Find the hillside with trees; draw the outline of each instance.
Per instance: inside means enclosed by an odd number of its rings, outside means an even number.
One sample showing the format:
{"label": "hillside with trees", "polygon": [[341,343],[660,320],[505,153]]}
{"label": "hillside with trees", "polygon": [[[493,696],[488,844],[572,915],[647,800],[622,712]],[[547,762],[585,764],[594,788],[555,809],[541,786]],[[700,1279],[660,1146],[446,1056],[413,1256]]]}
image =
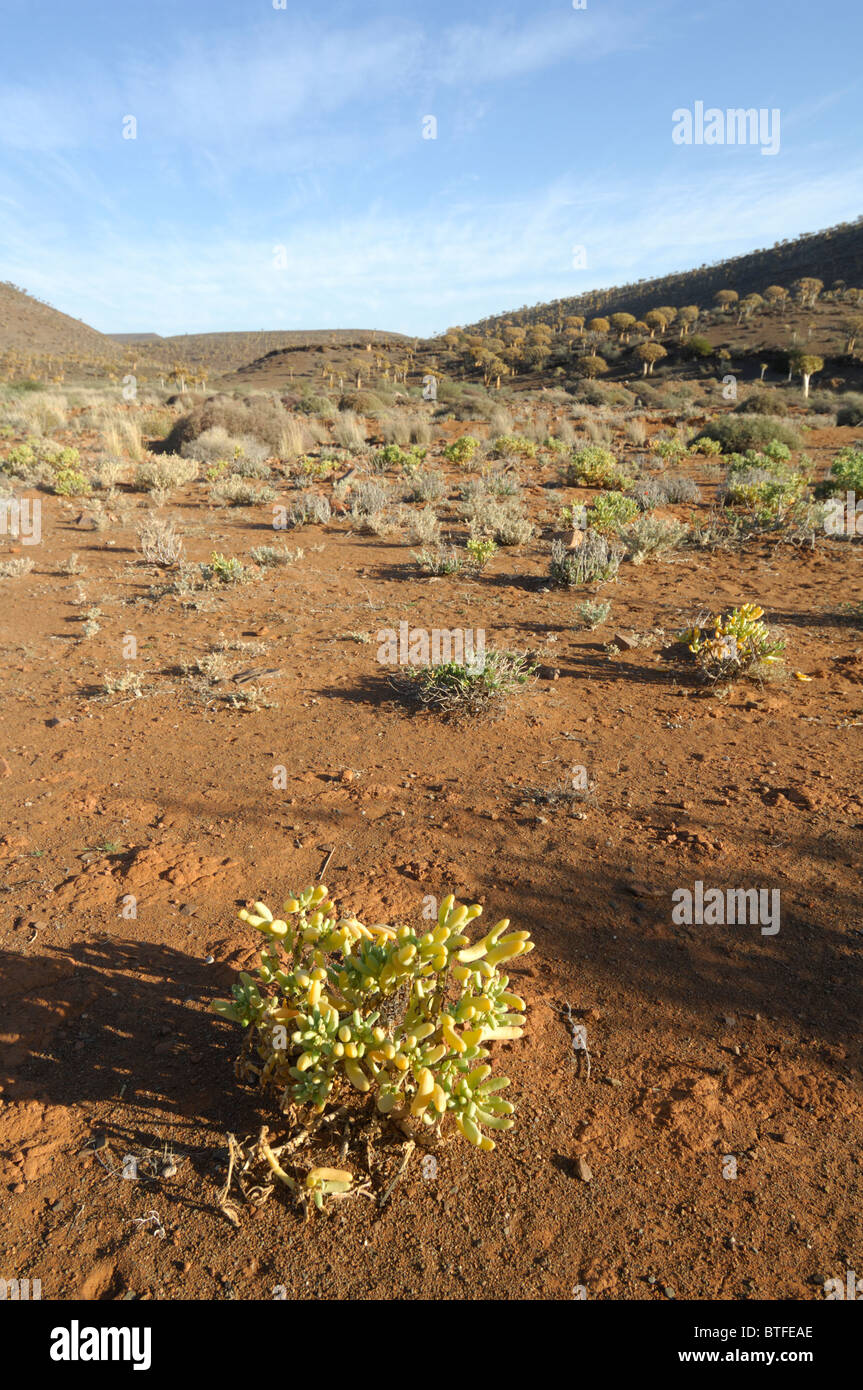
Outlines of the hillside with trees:
{"label": "hillside with trees", "polygon": [[482,333],[485,337],[504,324],[560,323],[568,314],[588,316],[626,311],[639,317],[659,303],[679,307],[690,303],[711,304],[719,292],[732,290],[741,298],[763,291],[768,285],[789,289],[794,282],[805,278],[818,279],[831,289],[863,284],[863,216],[850,223],[845,223],[814,233],[778,242],[774,246],[679,273],[591,291],[483,319],[467,327],[466,331]]}

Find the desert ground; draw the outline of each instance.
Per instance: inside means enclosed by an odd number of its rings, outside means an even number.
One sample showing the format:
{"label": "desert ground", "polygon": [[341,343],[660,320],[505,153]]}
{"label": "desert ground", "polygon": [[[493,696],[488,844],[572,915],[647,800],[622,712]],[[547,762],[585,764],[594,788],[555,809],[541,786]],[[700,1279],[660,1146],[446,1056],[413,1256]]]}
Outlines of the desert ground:
{"label": "desert ground", "polygon": [[[860,468],[859,359],[817,368],[808,397],[777,363],[787,321],[730,316],[704,310],[701,357],[678,354],[683,334],[664,326],[669,362],[622,359],[603,380],[463,364],[461,347],[391,340],[220,345],[179,367],[142,340],[86,367],[79,342],[35,365],[13,350],[0,391],[0,557],[3,1047],[0,1130],[4,1265],[41,1282],[43,1299],[393,1299],[812,1300],[861,1261],[860,730],[863,725],[863,575],[859,537],[824,528],[824,497],[846,493],[835,460]],[[234,1074],[242,1030],[209,1007],[260,961],[262,934],[236,914],[323,881],[340,914],[425,931],[428,905],[450,894],[530,933],[535,950],[510,962],[508,978],[526,1004],[523,1035],[494,1044],[516,1120],[487,1153],[443,1123],[418,1150],[368,1097],[342,1085],[338,1121],[314,1152],[353,1175],[354,1188],[317,1207],[255,1173],[226,1187],[231,1156],[268,1127],[273,1142],[289,1131],[275,1098]],[[412,632],[477,631],[518,673],[484,702],[423,703],[380,650],[402,623]],[[780,892],[779,928],[674,921],[673,893],[705,887]],[[703,661],[680,636],[748,603],[760,608],[774,661]],[[794,311],[793,338],[811,354],[842,354],[842,294]],[[604,544],[600,568],[574,573],[588,536]]]}

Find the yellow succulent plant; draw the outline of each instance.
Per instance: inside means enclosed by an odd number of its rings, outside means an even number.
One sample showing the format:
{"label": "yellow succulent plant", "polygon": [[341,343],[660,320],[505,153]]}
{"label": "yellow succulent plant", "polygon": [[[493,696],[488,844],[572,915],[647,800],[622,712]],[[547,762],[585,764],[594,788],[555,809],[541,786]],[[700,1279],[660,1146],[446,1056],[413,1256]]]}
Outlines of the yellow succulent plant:
{"label": "yellow succulent plant", "polygon": [[759,605],[749,603],[733,610],[727,615],[720,614],[711,619],[712,629],[695,627],[681,634],[680,640],[685,642],[700,668],[709,676],[718,677],[745,672],[758,663],[777,663],[785,643],[771,636],[769,629],[763,621],[764,611]]}
{"label": "yellow succulent plant", "polygon": [[[512,991],[501,966],[534,948],[527,931],[509,931],[509,918],[498,922],[478,940],[472,942],[464,930],[482,914],[482,906],[459,904],[451,894],[442,901],[435,926],[427,930],[382,924],[366,925],[354,916],[340,917],[325,885],[314,885],[287,899],[279,918],[260,900],[238,917],[269,939],[255,976],[242,971],[232,989],[233,998],[213,1000],[212,1011],[251,1030],[260,1084],[278,1088],[286,1100],[322,1111],[335,1088],[344,1084],[364,1093],[374,1090],[379,1112],[435,1126],[450,1118],[468,1142],[488,1152],[496,1146],[490,1133],[511,1129],[514,1106],[497,1094],[509,1085],[507,1077],[492,1078],[487,1044],[521,1038],[526,1001]],[[318,1169],[306,1181],[315,1198],[339,1189],[349,1176],[339,1171]],[[383,1022],[383,1001],[407,985],[407,1000],[400,1018],[390,1024]]]}

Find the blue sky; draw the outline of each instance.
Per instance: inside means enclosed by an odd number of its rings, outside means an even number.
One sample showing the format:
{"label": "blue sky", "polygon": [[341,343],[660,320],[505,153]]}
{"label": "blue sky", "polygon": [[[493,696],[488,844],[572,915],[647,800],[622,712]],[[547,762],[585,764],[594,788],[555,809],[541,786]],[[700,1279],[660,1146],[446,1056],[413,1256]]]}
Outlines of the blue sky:
{"label": "blue sky", "polygon": [[[490,313],[713,261],[857,216],[863,211],[863,149],[859,72],[863,27],[861,0],[721,0],[591,0],[579,11],[567,0],[421,5],[415,0],[370,0],[365,5],[293,0],[277,10],[271,0],[0,0],[5,56],[0,102],[0,279],[9,279],[102,331],[190,332],[289,328],[366,327],[428,334]],[[782,144],[776,157],[749,146],[678,146],[671,141],[672,112],[700,101],[715,107],[779,108]],[[138,122],[135,140],[122,138],[127,115]],[[437,120],[436,139],[422,138],[427,116]]]}

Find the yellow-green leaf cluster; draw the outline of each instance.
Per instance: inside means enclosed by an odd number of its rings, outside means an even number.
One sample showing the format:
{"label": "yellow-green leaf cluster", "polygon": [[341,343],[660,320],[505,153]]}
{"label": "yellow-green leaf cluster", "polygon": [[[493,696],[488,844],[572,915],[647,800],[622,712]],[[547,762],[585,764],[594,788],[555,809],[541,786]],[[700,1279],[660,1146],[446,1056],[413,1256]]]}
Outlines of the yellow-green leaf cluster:
{"label": "yellow-green leaf cluster", "polygon": [[785,642],[773,637],[763,620],[763,609],[755,604],[745,604],[726,615],[718,615],[711,619],[713,629],[696,627],[682,634],[681,638],[695,658],[697,664],[708,676],[719,677],[745,672],[760,663],[777,663]]}
{"label": "yellow-green leaf cluster", "polygon": [[[344,1082],[360,1092],[374,1091],[379,1112],[435,1126],[450,1117],[467,1140],[486,1151],[494,1148],[491,1132],[511,1128],[513,1105],[497,1094],[510,1084],[506,1077],[492,1078],[488,1043],[521,1038],[525,1001],[512,991],[501,966],[534,948],[527,931],[509,931],[509,919],[500,920],[477,941],[471,941],[465,929],[483,913],[480,905],[460,905],[451,894],[441,904],[436,923],[427,930],[381,924],[367,926],[354,917],[340,917],[326,887],[317,884],[288,899],[279,918],[261,901],[238,916],[269,939],[255,976],[243,971],[233,987],[233,1000],[214,1000],[213,1011],[252,1030],[262,1083],[277,1086],[287,1101],[323,1109],[335,1088]],[[399,990],[407,997],[398,1020],[386,1024],[381,1006]]]}

